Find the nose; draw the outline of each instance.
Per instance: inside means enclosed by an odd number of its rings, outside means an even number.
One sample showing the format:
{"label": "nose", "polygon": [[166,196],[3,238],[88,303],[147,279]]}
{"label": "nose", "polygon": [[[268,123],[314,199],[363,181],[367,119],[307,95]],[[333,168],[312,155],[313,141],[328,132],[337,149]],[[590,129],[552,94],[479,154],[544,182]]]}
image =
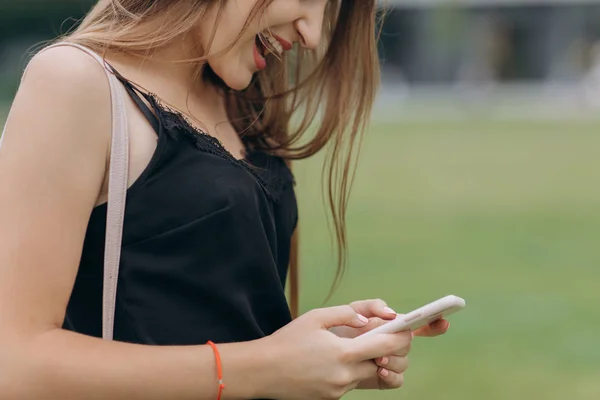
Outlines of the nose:
{"label": "nose", "polygon": [[324,20],[326,1],[308,1],[304,8],[301,17],[295,21],[295,28],[299,37],[300,42],[303,47],[313,50],[317,48],[320,44]]}

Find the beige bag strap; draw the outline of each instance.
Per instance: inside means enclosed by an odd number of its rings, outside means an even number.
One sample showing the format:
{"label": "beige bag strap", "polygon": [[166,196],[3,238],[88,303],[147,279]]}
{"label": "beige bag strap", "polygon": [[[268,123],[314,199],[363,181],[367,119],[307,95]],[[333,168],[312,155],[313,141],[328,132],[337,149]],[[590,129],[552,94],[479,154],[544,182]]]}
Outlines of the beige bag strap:
{"label": "beige bag strap", "polygon": [[102,337],[107,340],[113,339],[115,309],[117,286],[121,253],[122,233],[128,181],[129,137],[127,119],[124,100],[124,88],[116,77],[108,64],[98,54],[83,46],[66,42],[62,42],[47,47],[43,51],[60,46],[70,46],[78,48],[91,56],[99,62],[105,70],[110,86],[112,114],[112,126],[107,213],[104,263],[102,322]]}

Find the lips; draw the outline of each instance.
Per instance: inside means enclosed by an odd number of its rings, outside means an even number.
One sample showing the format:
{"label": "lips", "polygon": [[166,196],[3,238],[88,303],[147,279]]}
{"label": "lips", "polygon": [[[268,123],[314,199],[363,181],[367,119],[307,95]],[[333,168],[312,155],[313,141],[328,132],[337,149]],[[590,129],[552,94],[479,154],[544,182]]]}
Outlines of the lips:
{"label": "lips", "polygon": [[288,51],[292,49],[293,47],[293,45],[289,42],[277,35],[273,35],[273,36],[282,46],[284,50],[284,51]]}

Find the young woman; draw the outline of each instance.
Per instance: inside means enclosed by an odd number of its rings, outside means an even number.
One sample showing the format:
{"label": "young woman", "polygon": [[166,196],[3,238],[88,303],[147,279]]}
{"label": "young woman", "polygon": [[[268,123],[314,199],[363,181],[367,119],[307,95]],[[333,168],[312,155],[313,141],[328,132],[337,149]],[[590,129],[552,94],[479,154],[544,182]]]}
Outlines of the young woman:
{"label": "young woman", "polygon": [[[7,121],[0,159],[0,399],[300,399],[335,399],[354,389],[400,388],[413,335],[434,336],[444,333],[449,325],[444,320],[416,332],[360,338],[356,336],[396,316],[382,300],[368,300],[311,311],[294,319],[286,301],[285,288],[298,218],[293,179],[287,161],[306,158],[330,144],[329,193],[343,256],[345,192],[356,140],[367,122],[377,83],[376,0],[101,0],[77,29],[31,59]],[[128,94],[126,105],[130,138],[129,178],[113,341],[101,340],[102,276],[112,116],[107,72],[116,76]]]}

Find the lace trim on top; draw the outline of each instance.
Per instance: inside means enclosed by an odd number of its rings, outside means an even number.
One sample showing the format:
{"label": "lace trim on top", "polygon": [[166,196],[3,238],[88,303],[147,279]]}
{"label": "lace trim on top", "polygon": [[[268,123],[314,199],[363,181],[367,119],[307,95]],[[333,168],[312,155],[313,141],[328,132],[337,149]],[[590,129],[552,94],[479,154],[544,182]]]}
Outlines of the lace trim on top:
{"label": "lace trim on top", "polygon": [[[199,150],[223,158],[238,167],[242,168],[252,175],[272,201],[277,202],[283,191],[291,185],[295,185],[295,180],[292,173],[281,159],[270,159],[264,168],[250,165],[250,158],[259,154],[254,154],[245,146],[243,159],[237,159],[227,150],[219,139],[207,133],[191,122],[187,116],[177,110],[166,105],[153,93],[148,93],[147,97],[154,109],[160,113],[160,120],[167,134],[176,141],[182,136],[188,139]],[[275,171],[271,171],[271,164],[276,161],[279,165],[275,167]]]}

